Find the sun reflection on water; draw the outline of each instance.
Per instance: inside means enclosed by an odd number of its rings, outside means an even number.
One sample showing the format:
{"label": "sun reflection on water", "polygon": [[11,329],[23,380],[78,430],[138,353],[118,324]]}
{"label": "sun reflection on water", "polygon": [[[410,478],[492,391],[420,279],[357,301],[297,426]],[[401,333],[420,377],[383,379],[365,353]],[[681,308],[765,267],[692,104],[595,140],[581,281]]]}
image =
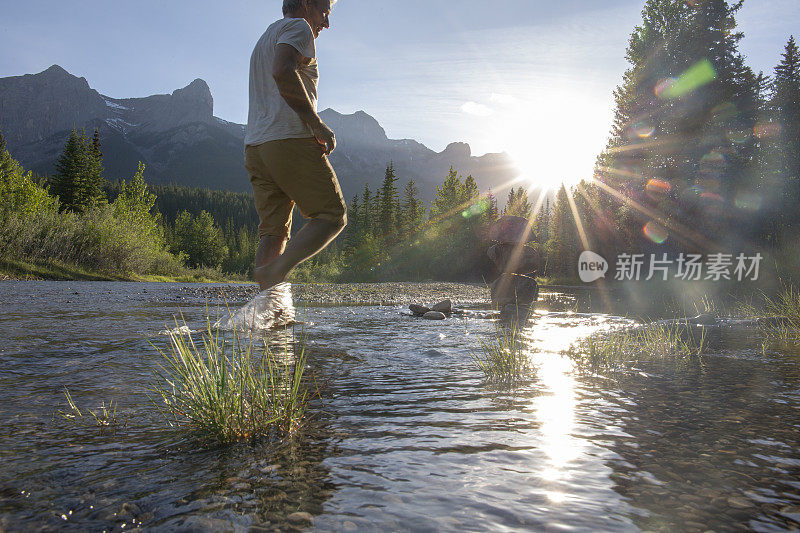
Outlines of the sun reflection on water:
{"label": "sun reflection on water", "polygon": [[525,331],[525,337],[536,350],[531,356],[537,369],[537,376],[542,393],[533,399],[533,413],[540,424],[539,428],[540,448],[547,463],[538,476],[547,484],[545,496],[554,503],[562,503],[569,497],[562,489],[562,483],[568,481],[573,475],[574,462],[580,458],[588,444],[585,440],[576,436],[576,414],[579,404],[579,389],[575,375],[574,362],[561,354],[574,343],[598,331],[611,326],[609,322],[599,317],[588,317],[583,321],[574,313],[568,327],[563,321],[563,313],[550,313],[539,317],[534,326]]}

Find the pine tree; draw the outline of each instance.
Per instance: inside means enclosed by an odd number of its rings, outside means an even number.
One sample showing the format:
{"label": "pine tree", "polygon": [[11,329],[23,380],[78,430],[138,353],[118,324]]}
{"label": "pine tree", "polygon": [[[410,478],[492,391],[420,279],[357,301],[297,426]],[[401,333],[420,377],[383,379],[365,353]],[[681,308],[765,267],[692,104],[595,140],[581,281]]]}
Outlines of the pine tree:
{"label": "pine tree", "polygon": [[393,161],[386,166],[385,176],[379,193],[378,212],[378,235],[382,237],[388,236],[392,234],[396,231],[396,225],[399,201],[397,188],[395,184],[397,180],[393,166]]}
{"label": "pine tree", "polygon": [[[759,86],[764,80],[753,73],[738,50],[738,43],[742,36],[736,29],[735,15],[741,6],[741,1],[707,0],[692,3],[681,0],[647,0],[642,13],[643,21],[631,35],[626,57],[631,65],[615,93],[616,109],[612,135],[606,150],[598,159],[596,177],[639,205],[643,204],[660,219],[693,218],[697,221],[692,228],[713,239],[728,234],[722,226],[725,220],[720,206],[753,189],[757,180],[757,144],[752,133],[762,108]],[[625,202],[615,199],[608,217],[639,225],[638,217],[620,212]],[[646,186],[652,178],[666,194],[649,195]],[[624,234],[641,234],[641,227],[625,228]]]}
{"label": "pine tree", "polygon": [[437,186],[437,192],[432,203],[430,219],[439,217],[450,216],[456,211],[460,213],[460,209],[463,208],[464,190],[464,185],[456,170],[451,166],[449,172],[441,186]]}
{"label": "pine tree", "polygon": [[517,191],[513,188],[510,189],[506,205],[503,211],[503,216],[517,216],[525,218],[529,218],[531,216],[532,206],[529,201],[527,190],[523,187],[521,185]]}
{"label": "pine tree", "polygon": [[348,206],[348,224],[345,230],[345,247],[352,248],[358,247],[363,236],[363,227],[361,215],[361,210],[358,195],[355,195]]}
{"label": "pine tree", "polygon": [[493,193],[491,189],[487,193],[486,197],[487,203],[487,209],[484,215],[484,220],[489,223],[496,221],[499,217],[499,213],[496,196]]}
{"label": "pine tree", "polygon": [[786,191],[784,209],[786,213],[793,213],[788,218],[788,223],[795,226],[800,221],[797,206],[800,201],[800,51],[792,35],[786,46],[781,61],[774,71],[773,92],[770,105],[774,118],[781,130],[777,140],[777,171]]}
{"label": "pine tree", "polygon": [[411,178],[404,189],[401,207],[402,219],[401,227],[404,234],[412,231],[420,226],[424,222],[425,208],[423,202],[418,196],[419,192],[413,180]]}
{"label": "pine tree", "polygon": [[549,238],[549,229],[551,214],[550,199],[546,198],[544,204],[537,214],[534,229],[540,243],[546,243]]}
{"label": "pine tree", "polygon": [[86,180],[88,171],[87,151],[84,138],[74,128],[69,136],[64,149],[56,164],[56,172],[52,179],[51,190],[59,199],[63,209],[71,211],[82,211],[84,207],[82,193],[82,189]]}
{"label": "pine tree", "polygon": [[56,173],[52,179],[52,191],[59,199],[64,210],[81,212],[105,198],[102,188],[102,155],[99,150],[99,136],[97,140],[97,145],[89,145],[87,137],[74,129],[70,133],[63,152],[56,163]]}
{"label": "pine tree", "polygon": [[467,203],[473,200],[479,196],[480,192],[475,180],[472,175],[468,175],[464,181],[462,196],[463,194],[462,201],[463,203]]}
{"label": "pine tree", "polygon": [[103,175],[104,170],[103,165],[103,155],[101,149],[101,143],[98,129],[95,129],[91,143],[87,146],[88,150],[88,174],[84,192],[86,205],[93,205],[105,199],[103,191],[103,186],[105,182]]}
{"label": "pine tree", "polygon": [[364,189],[362,195],[360,220],[363,226],[364,235],[369,236],[374,235],[374,233],[376,226],[375,214],[373,204],[373,198],[369,187],[369,183],[365,183]]}
{"label": "pine tree", "polygon": [[563,184],[557,194],[552,216],[548,246],[548,263],[552,268],[554,273],[561,276],[569,276],[573,274],[571,259],[576,250],[576,242],[574,228],[573,215],[569,204],[567,188]]}

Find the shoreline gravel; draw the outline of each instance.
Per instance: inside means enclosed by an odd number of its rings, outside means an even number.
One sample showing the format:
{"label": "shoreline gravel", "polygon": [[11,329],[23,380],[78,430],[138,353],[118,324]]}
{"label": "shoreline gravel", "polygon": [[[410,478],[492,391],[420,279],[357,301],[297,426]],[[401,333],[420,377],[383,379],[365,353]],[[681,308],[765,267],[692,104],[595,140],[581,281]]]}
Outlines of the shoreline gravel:
{"label": "shoreline gravel", "polygon": [[[490,290],[487,285],[475,283],[428,282],[386,282],[382,283],[350,283],[336,284],[332,283],[310,284],[293,283],[292,288],[295,304],[341,305],[407,305],[411,303],[430,305],[445,299],[451,299],[456,306],[485,305],[490,304]],[[212,299],[224,298],[231,302],[253,299],[258,292],[256,285],[235,285],[231,284],[200,287],[182,287],[178,291],[181,296],[187,296]]]}

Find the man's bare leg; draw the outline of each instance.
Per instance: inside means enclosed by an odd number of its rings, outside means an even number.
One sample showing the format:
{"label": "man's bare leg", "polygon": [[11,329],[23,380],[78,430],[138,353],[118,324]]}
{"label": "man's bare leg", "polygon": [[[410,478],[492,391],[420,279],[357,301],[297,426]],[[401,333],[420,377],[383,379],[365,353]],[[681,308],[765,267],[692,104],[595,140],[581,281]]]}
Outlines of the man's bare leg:
{"label": "man's bare leg", "polygon": [[296,266],[315,255],[327,246],[343,229],[345,225],[317,218],[309,221],[303,226],[299,232],[290,239],[283,252],[255,269],[253,276],[259,284],[262,291],[284,281]]}
{"label": "man's bare leg", "polygon": [[271,235],[266,235],[261,237],[256,254],[255,264],[256,268],[261,267],[272,261],[284,252],[286,245],[287,238]]}

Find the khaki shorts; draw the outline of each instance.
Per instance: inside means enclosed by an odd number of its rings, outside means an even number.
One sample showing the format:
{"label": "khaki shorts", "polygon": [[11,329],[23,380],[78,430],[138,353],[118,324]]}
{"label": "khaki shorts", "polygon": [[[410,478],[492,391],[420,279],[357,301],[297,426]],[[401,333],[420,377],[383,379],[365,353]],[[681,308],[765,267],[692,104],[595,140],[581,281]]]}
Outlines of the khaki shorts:
{"label": "khaki shorts", "polygon": [[255,146],[245,146],[245,163],[255,196],[255,205],[260,219],[259,237],[270,235],[288,238],[291,232],[292,212],[295,203],[305,218],[318,218],[342,225],[346,225],[346,205],[335,173],[327,158],[322,153],[322,149],[313,137],[271,141]]}

